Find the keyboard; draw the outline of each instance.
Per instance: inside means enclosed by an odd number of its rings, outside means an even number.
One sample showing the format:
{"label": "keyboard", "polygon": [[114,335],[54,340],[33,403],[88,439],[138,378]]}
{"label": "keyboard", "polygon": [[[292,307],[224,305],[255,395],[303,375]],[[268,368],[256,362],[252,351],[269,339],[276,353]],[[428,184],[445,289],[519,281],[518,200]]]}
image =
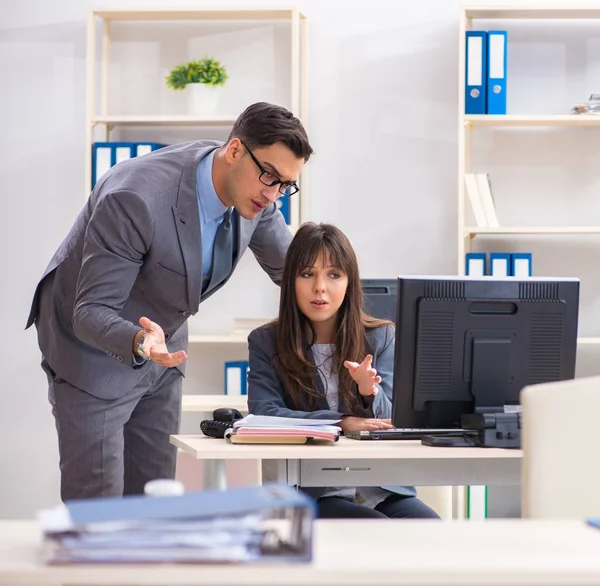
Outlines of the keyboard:
{"label": "keyboard", "polygon": [[419,440],[426,436],[457,437],[461,437],[465,434],[465,430],[453,428],[436,428],[432,429],[418,428],[396,428],[390,429],[363,431],[356,431],[344,432],[344,437],[357,440]]}

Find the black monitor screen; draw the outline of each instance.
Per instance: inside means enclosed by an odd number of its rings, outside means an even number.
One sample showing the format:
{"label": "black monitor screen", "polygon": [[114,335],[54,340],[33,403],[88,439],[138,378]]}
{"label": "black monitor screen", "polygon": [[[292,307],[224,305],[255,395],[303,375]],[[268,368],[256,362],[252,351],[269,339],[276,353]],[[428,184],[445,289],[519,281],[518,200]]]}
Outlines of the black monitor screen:
{"label": "black monitor screen", "polygon": [[397,307],[393,401],[393,423],[396,427],[445,428],[460,427],[462,415],[478,412],[503,412],[518,404],[520,391],[526,385],[574,378],[577,340],[579,293],[579,280],[565,279],[474,277],[399,277]]}

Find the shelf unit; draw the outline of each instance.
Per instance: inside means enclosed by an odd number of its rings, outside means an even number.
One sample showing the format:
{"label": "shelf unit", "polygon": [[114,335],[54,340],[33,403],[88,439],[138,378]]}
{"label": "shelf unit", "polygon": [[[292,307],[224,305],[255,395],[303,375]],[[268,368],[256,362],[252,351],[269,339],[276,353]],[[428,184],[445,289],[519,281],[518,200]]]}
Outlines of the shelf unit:
{"label": "shelf unit", "polygon": [[[290,26],[291,55],[290,60],[290,109],[302,122],[304,126],[308,127],[308,85],[307,24],[306,16],[295,8],[260,9],[238,8],[202,8],[192,9],[164,7],[147,9],[125,8],[93,9],[88,13],[86,64],[86,130],[85,153],[85,192],[86,198],[90,191],[92,172],[92,147],[95,133],[100,134],[104,140],[110,140],[110,133],[116,126],[156,126],[231,127],[240,112],[233,112],[229,115],[199,116],[190,115],[174,116],[165,115],[147,116],[120,115],[109,111],[109,96],[111,37],[111,24],[115,22],[131,22],[142,21],[155,23],[160,21],[181,22],[205,21],[210,22],[237,21],[253,22],[286,21]],[[305,168],[300,178],[301,192],[290,199],[292,233],[309,217],[308,172]],[[97,58],[100,64],[98,76],[96,70]],[[95,102],[99,91],[99,104]]]}
{"label": "shelf unit", "polygon": [[191,395],[187,394],[182,396],[182,412],[203,412],[210,413],[219,408],[235,408],[243,414],[247,413],[247,396],[241,395],[226,395],[222,394],[200,395]]}
{"label": "shelf unit", "polygon": [[190,334],[188,337],[188,342],[192,344],[246,344],[249,333],[232,332],[225,334]]}
{"label": "shelf unit", "polygon": [[[465,254],[472,250],[473,239],[479,235],[600,235],[600,226],[554,226],[504,227],[486,228],[467,225],[467,200],[463,174],[472,172],[472,160],[471,151],[472,133],[479,127],[559,127],[600,126],[600,116],[591,114],[521,115],[510,114],[502,115],[469,115],[464,113],[465,95],[465,79],[466,31],[473,29],[473,20],[548,19],[600,19],[600,7],[569,5],[550,6],[466,6],[461,8],[459,19],[458,99],[459,109],[458,142],[458,275],[465,275]],[[580,345],[600,344],[600,337],[582,337],[577,340]]]}
{"label": "shelf unit", "polygon": [[[462,114],[462,123],[467,130],[473,127],[480,126],[495,126],[499,127],[514,126],[545,126],[549,127],[572,126],[600,126],[600,116],[591,114],[544,115],[468,115]],[[464,97],[464,87],[462,90]]]}

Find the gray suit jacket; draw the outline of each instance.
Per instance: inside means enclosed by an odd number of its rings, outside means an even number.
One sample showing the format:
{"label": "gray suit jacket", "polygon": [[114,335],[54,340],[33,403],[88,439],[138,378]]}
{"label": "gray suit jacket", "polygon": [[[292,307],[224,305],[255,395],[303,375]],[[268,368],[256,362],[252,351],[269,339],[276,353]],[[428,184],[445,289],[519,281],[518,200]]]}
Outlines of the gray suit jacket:
{"label": "gray suit jacket", "polygon": [[[314,380],[315,388],[319,390],[321,397],[315,411],[299,410],[291,408],[289,400],[284,391],[282,380],[279,374],[280,366],[278,362],[276,345],[277,321],[253,330],[249,336],[248,406],[250,414],[317,419],[338,419],[345,415],[355,415],[349,412],[340,396],[339,411],[331,410],[328,405],[321,379],[318,375]],[[373,398],[368,408],[372,417],[389,419],[392,415],[392,390],[395,338],[395,327],[389,325],[368,330],[366,334],[368,350],[373,356],[373,366],[382,378],[381,389]],[[383,488],[402,495],[412,496],[416,494],[415,488],[410,486],[402,487],[387,486]],[[326,487],[320,488],[307,488],[303,490],[315,498],[319,498]]]}
{"label": "gray suit jacket", "polygon": [[[52,258],[36,288],[27,327],[35,321],[42,354],[57,376],[102,399],[112,399],[133,388],[148,373],[147,364],[137,367],[132,358],[132,345],[140,317],[145,316],[161,325],[172,350],[187,349],[187,318],[197,313],[201,299],[202,263],[200,222],[196,186],[196,169],[200,160],[223,143],[214,141],[199,141],[170,146],[113,167],[96,185],[69,233]],[[261,266],[275,283],[279,284],[285,255],[292,235],[274,204],[255,219],[246,220],[238,216],[235,266],[248,247],[252,250]],[[223,283],[202,297],[202,301],[219,289]]]}

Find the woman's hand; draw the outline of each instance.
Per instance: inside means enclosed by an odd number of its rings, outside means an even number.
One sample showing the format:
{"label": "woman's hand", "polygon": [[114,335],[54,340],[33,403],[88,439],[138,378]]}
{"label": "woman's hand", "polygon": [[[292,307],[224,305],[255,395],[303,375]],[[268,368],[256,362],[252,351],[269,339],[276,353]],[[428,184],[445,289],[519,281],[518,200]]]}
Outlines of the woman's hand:
{"label": "woman's hand", "polygon": [[344,361],[344,365],[348,370],[352,378],[358,385],[359,393],[364,396],[368,396],[377,394],[378,390],[377,384],[381,382],[381,377],[377,375],[377,370],[371,367],[373,355],[368,354],[360,364],[350,361]]}
{"label": "woman's hand", "polygon": [[376,430],[383,429],[393,429],[394,427],[391,423],[391,419],[384,419],[366,418],[351,416],[344,416],[338,425],[341,427],[344,432],[351,431]]}

